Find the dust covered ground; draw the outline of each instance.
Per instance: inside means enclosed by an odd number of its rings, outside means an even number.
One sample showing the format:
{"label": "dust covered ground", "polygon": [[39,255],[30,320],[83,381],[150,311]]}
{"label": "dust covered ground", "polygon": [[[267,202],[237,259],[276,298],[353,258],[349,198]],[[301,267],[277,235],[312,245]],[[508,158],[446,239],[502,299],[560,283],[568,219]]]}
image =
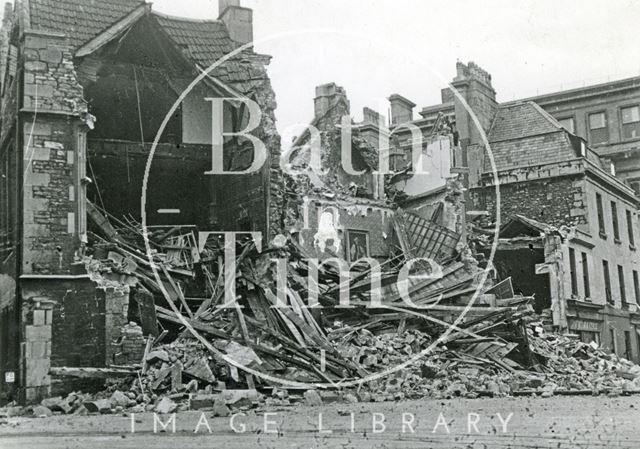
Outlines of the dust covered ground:
{"label": "dust covered ground", "polygon": [[[529,397],[481,399],[427,400],[386,403],[331,404],[320,407],[298,406],[252,410],[235,417],[212,417],[212,412],[180,412],[175,417],[175,434],[167,416],[161,416],[156,424],[158,432],[154,434],[154,415],[149,413],[132,416],[127,414],[95,416],[56,416],[49,418],[6,418],[0,425],[0,445],[2,449],[21,448],[145,448],[162,449],[222,447],[226,449],[267,448],[560,448],[639,448],[640,395],[623,397],[571,397],[533,398]],[[322,431],[318,430],[322,419]]]}

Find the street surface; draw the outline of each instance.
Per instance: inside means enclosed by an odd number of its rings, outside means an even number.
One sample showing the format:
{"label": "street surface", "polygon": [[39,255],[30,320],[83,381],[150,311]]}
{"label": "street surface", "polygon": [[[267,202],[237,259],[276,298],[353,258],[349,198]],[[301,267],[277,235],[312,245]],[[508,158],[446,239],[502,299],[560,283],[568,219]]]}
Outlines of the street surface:
{"label": "street surface", "polygon": [[331,404],[320,407],[295,406],[283,408],[255,409],[234,417],[212,417],[212,412],[179,412],[175,419],[175,434],[168,416],[158,417],[154,434],[154,414],[129,415],[79,416],[56,416],[48,418],[7,418],[0,423],[0,449],[77,448],[151,448],[155,449],[210,448],[240,449],[257,448],[469,448],[640,448],[640,396],[609,398],[605,397],[511,398],[407,401],[398,403]]}

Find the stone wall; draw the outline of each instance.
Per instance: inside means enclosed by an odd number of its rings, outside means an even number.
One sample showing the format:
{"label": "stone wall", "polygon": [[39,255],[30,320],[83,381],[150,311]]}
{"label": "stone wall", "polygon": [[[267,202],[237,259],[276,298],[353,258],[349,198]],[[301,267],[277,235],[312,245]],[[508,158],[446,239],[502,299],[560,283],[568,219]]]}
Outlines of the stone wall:
{"label": "stone wall", "polygon": [[[500,221],[505,222],[512,216],[518,214],[555,226],[568,225],[585,225],[588,220],[584,179],[580,177],[562,177],[500,185]],[[473,189],[471,193],[474,210],[486,210],[494,217],[496,212],[496,196],[495,187],[488,186],[480,189]]]}
{"label": "stone wall", "polygon": [[23,323],[23,359],[25,398],[30,401],[47,394],[58,394],[96,386],[96,382],[91,380],[84,382],[64,377],[48,376],[49,367],[105,367],[113,356],[111,343],[119,337],[121,328],[126,324],[129,301],[129,293],[127,289],[120,290],[98,287],[89,278],[80,278],[71,279],[47,279],[29,278],[22,281],[22,294],[25,299],[22,315]]}
{"label": "stone wall", "polygon": [[78,83],[70,46],[66,42],[64,36],[54,34],[38,32],[27,32],[25,36],[23,55],[24,65],[24,81],[23,102],[22,106],[24,110],[37,110],[42,113],[48,111],[78,115],[86,113],[86,103],[83,97],[82,86]]}
{"label": "stone wall", "polygon": [[74,140],[74,125],[68,118],[64,117],[43,117],[24,124],[23,129],[25,148],[23,156],[24,162],[23,223],[23,273],[49,274],[69,273],[71,264],[80,246],[78,231],[78,215],[76,169],[76,146]]}
{"label": "stone wall", "polygon": [[79,127],[86,115],[86,104],[82,97],[82,88],[77,81],[70,49],[63,36],[30,32],[25,34],[22,58],[24,65],[24,80],[22,101],[23,125],[21,130],[23,146],[24,182],[24,195],[23,272],[45,274],[68,273],[80,245],[81,225],[84,221],[79,204],[83,203],[82,188],[79,179],[83,172],[84,148],[79,142],[82,137]]}

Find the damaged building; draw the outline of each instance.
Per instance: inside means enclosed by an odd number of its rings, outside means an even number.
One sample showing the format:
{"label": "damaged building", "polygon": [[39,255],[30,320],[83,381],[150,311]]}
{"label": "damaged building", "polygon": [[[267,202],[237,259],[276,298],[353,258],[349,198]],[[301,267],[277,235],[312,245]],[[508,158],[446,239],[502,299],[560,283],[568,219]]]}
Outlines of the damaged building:
{"label": "damaged building", "polygon": [[[289,160],[295,172],[290,178],[289,202],[284,202],[288,221],[284,224],[310,252],[321,258],[339,257],[351,263],[363,258],[385,260],[391,252],[399,248],[415,257],[433,257],[437,260],[443,260],[457,252],[464,233],[464,205],[461,186],[451,168],[453,153],[453,141],[448,128],[424,137],[417,145],[418,151],[413,161],[411,156],[400,161],[396,155],[403,150],[392,139],[384,116],[367,107],[363,107],[363,120],[357,123],[352,120],[350,106],[345,89],[332,82],[316,87],[314,103],[314,118],[306,131],[293,141]],[[403,247],[397,240],[398,227],[410,227],[409,235],[419,235],[419,241]],[[388,171],[381,169],[384,157],[388,157]],[[313,170],[313,157],[317,157],[319,170]],[[314,144],[319,150],[320,155],[314,156]],[[329,239],[331,244],[328,252],[325,243]],[[350,165],[350,173],[344,168]]]}
{"label": "damaged building", "polygon": [[[402,141],[411,141],[410,124],[428,134],[437,121],[444,118],[453,124],[457,150],[454,167],[462,174],[466,189],[466,214],[474,239],[488,256],[498,212],[502,226],[494,262],[498,281],[510,279],[516,292],[534,295],[537,312],[552,311],[548,321],[557,328],[578,334],[585,341],[594,341],[629,359],[638,360],[640,348],[636,311],[640,298],[636,244],[638,236],[638,199],[633,189],[636,136],[635,128],[638,92],[637,78],[618,81],[501,104],[497,102],[490,74],[474,63],[464,64],[458,61],[456,75],[451,84],[470,107],[482,127],[491,148],[491,155],[465,106],[449,88],[442,89],[442,104],[422,108],[419,119],[413,120],[414,103],[398,94],[390,97],[392,108],[391,125]],[[497,204],[496,184],[501,198]]]}
{"label": "damaged building", "polygon": [[[120,0],[103,3],[86,0],[26,0],[6,5],[2,31],[1,63],[2,114],[0,148],[2,174],[0,224],[1,247],[0,292],[0,393],[30,400],[65,386],[48,375],[52,366],[106,366],[114,360],[111,342],[119,336],[130,306],[128,288],[104,287],[91,280],[82,262],[92,236],[116,232],[106,224],[106,216],[123,229],[139,227],[144,171],[150,165],[146,195],[147,223],[151,232],[171,232],[177,237],[195,238],[194,227],[208,231],[241,230],[259,232],[266,236],[277,230],[270,229],[272,205],[281,201],[279,183],[279,137],[275,128],[275,96],[265,70],[270,57],[255,53],[250,46],[209,72],[188,92],[189,83],[224,55],[253,40],[252,11],[233,0],[221,1],[219,20],[192,20],[158,14],[144,1]],[[249,117],[243,98],[255,101],[262,110],[261,123],[252,133],[266,144],[269,159],[258,172],[248,175],[205,176],[212,167],[212,103],[205,98],[228,98],[224,103],[224,131],[231,132],[244,129]],[[224,141],[224,170],[242,170],[252,164],[252,147],[232,136]],[[185,93],[171,116],[166,115]],[[152,146],[156,151],[149,163]]]}
{"label": "damaged building", "polygon": [[[147,2],[116,0],[103,5],[90,0],[24,0],[6,6],[0,41],[2,212],[0,216],[0,396],[34,403],[44,397],[95,386],[109,376],[148,376],[129,385],[137,406],[166,410],[146,393],[175,394],[190,402],[193,394],[235,388],[275,387],[227,358],[266,374],[298,382],[358,381],[422,350],[448,331],[435,358],[406,371],[404,383],[417,391],[449,395],[447,384],[431,388],[432,372],[453,357],[475,370],[515,377],[526,368],[540,372],[551,351],[525,321],[538,312],[557,330],[577,332],[584,342],[597,341],[629,359],[638,359],[640,339],[635,336],[640,290],[636,258],[637,200],[632,189],[615,176],[599,151],[531,100],[499,105],[488,73],[475,64],[458,64],[453,84],[464,101],[443,89],[443,104],[423,109],[419,120],[413,118],[414,103],[398,94],[390,95],[390,124],[380,113],[364,107],[362,122],[354,122],[346,90],[333,82],[316,87],[313,120],[282,157],[275,121],[276,98],[266,71],[270,58],[253,50],[252,11],[235,0],[219,0],[219,20],[194,20],[157,14]],[[266,145],[266,160],[252,173],[220,175],[216,161],[228,172],[245,172],[258,161],[251,140],[238,137],[251,123],[250,99],[263,113],[251,135]],[[402,349],[379,357],[365,346],[380,347],[390,334]],[[422,276],[405,279],[404,264],[419,258],[436,261],[438,267],[416,264],[405,272]],[[232,243],[210,235],[227,231],[248,233]],[[211,127],[216,103],[223,114],[220,136]],[[345,283],[357,310],[341,310]],[[624,124],[635,123],[635,111],[623,109]],[[326,370],[317,370],[318,350],[323,352]],[[492,243],[498,245],[493,265],[487,261]],[[307,310],[314,299],[329,311]],[[221,159],[212,155],[222,134]],[[501,394],[497,385],[487,385],[486,394]],[[291,307],[277,308],[282,292]],[[184,330],[206,334],[197,341]],[[243,307],[218,307],[238,300]]]}

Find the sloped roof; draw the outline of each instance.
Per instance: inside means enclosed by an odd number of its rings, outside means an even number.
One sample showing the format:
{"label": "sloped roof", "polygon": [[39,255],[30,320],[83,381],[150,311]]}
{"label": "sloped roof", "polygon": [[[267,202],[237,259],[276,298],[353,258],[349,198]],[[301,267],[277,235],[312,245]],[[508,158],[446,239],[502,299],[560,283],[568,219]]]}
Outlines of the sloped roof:
{"label": "sloped roof", "polygon": [[226,54],[232,51],[236,46],[234,42],[230,39],[225,24],[221,21],[216,21],[194,20],[168,16],[153,11],[153,15],[177,45],[181,48],[195,61],[204,67],[208,67]]}
{"label": "sloped roof", "polygon": [[73,47],[78,47],[100,34],[109,27],[137,8],[145,4],[145,0],[29,0],[29,16],[32,29],[57,32],[67,35]]}
{"label": "sloped roof", "polygon": [[499,107],[488,136],[489,142],[497,142],[531,136],[539,135],[556,132],[563,130],[562,126],[551,116],[533,102],[525,102],[501,106]]}
{"label": "sloped roof", "polygon": [[[550,115],[539,106],[531,101],[503,105],[498,108],[494,121],[488,133],[488,137],[497,171],[524,167],[528,167],[562,162],[579,158],[580,145],[579,138],[574,136],[567,131]],[[585,143],[586,158],[598,166],[602,166],[599,158]],[[492,171],[489,158],[485,158],[483,171],[487,173]]]}
{"label": "sloped roof", "polygon": [[[145,0],[29,0],[29,15],[32,29],[56,32],[66,34],[74,49],[77,49],[98,36],[138,8],[146,4]],[[154,18],[169,37],[191,62],[205,69],[236,48],[238,44],[231,40],[225,25],[221,20],[196,20],[169,16],[152,11],[150,17]],[[232,58],[211,72],[212,76],[243,93],[248,93],[266,78],[266,72],[262,64],[252,64],[248,57],[260,57],[248,50]]]}
{"label": "sloped roof", "polygon": [[525,236],[537,237],[543,234],[559,232],[557,228],[551,225],[526,217],[522,215],[516,214],[510,218],[508,222],[502,225],[500,231],[500,238],[511,238]]}
{"label": "sloped roof", "polygon": [[[153,16],[168,35],[191,61],[205,70],[238,46],[229,36],[226,26],[221,20],[199,20],[180,18],[152,12]],[[266,78],[266,72],[255,64],[251,64],[247,59],[251,52],[245,51],[231,58],[212,71],[211,74],[225,83],[230,85],[244,93],[251,91],[253,87],[253,80],[260,80]]]}

